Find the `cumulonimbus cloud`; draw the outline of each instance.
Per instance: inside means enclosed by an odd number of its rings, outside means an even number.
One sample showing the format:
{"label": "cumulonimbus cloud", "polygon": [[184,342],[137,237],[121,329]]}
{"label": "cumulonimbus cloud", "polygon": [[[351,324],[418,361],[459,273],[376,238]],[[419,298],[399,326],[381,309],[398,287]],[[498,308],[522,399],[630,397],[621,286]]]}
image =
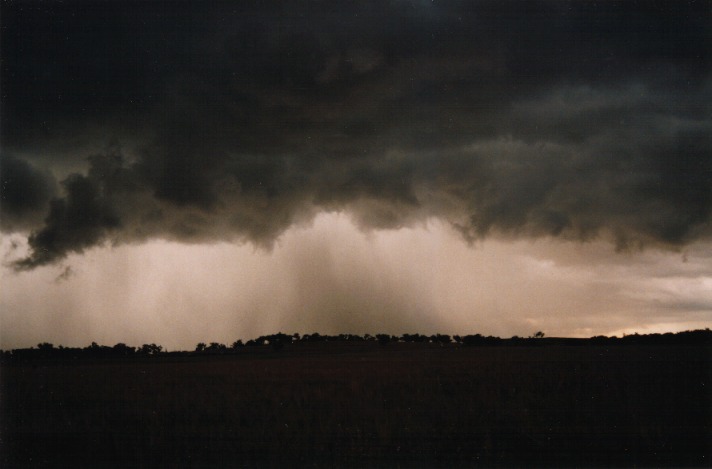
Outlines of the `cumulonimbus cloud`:
{"label": "cumulonimbus cloud", "polygon": [[[87,11],[58,4],[47,10],[4,6],[3,52],[3,163],[3,231],[30,230],[30,255],[15,264],[21,270],[49,264],[96,245],[165,238],[191,242],[234,240],[269,246],[283,231],[324,211],[348,211],[362,228],[395,229],[433,217],[445,219],[469,241],[491,235],[585,240],[605,236],[620,248],[647,244],[674,247],[709,237],[712,201],[712,83],[708,34],[710,21],[703,4],[658,3],[651,5],[533,2],[522,12],[519,4],[452,2],[445,5],[404,1],[315,8],[313,2],[293,2],[276,9],[254,5],[240,7],[183,5],[166,20],[159,5],[145,6],[130,14],[111,6]],[[131,150],[109,150],[90,157],[86,171],[68,176],[55,193],[49,173],[17,156],[41,153],[49,161],[57,148],[97,136],[80,134],[93,121],[107,140],[123,134]],[[44,223],[38,223],[38,205],[44,206]],[[88,27],[99,22],[107,28]]]}

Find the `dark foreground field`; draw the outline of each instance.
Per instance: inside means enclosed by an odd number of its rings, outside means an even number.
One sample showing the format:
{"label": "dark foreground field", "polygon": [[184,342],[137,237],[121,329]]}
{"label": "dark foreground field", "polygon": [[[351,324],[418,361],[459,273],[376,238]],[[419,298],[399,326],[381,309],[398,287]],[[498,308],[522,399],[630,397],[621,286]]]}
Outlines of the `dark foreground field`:
{"label": "dark foreground field", "polygon": [[274,352],[269,347],[226,356],[136,357],[117,359],[34,360],[5,363],[1,372],[2,467],[269,467],[276,466],[395,467],[512,466],[712,466],[712,375],[710,346],[617,346],[461,347],[430,344],[296,344]]}

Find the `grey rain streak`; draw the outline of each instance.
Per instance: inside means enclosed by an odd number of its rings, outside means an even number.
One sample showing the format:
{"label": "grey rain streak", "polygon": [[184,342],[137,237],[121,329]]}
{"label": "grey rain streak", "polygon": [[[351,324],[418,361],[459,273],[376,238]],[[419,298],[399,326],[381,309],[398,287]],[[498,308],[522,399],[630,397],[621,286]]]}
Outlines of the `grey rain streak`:
{"label": "grey rain streak", "polygon": [[[469,242],[488,237],[557,237],[568,240],[609,239],[619,250],[649,246],[675,249],[711,236],[712,178],[712,19],[710,2],[416,2],[285,2],[158,4],[2,2],[2,230],[28,233],[30,255],[14,263],[17,270],[28,270],[105,243],[128,243],[159,238],[195,243],[229,240],[268,247],[290,226],[309,222],[319,212],[347,211],[362,229],[394,229],[437,217],[449,223]],[[73,173],[56,184],[53,174],[72,164],[72,151],[93,144],[106,149],[88,157],[84,172]]]}

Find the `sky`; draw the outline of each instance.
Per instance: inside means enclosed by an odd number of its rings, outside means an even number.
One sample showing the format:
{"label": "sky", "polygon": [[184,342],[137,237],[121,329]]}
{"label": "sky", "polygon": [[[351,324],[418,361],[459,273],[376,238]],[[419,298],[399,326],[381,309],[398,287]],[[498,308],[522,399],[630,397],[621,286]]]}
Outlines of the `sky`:
{"label": "sky", "polygon": [[176,2],[1,2],[0,212],[0,347],[7,349],[49,342],[68,346],[158,343],[169,349],[190,349],[198,342],[230,342],[276,332],[529,335],[541,330],[550,336],[587,336],[688,330],[712,326],[712,2],[392,1]]}

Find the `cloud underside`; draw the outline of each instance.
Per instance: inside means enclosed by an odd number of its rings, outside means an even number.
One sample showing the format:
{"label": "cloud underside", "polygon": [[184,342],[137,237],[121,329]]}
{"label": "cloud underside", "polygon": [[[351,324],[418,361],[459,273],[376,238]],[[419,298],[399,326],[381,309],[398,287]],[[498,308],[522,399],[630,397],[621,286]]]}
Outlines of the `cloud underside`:
{"label": "cloud underside", "polygon": [[[178,8],[167,22],[159,6],[146,6],[133,16],[109,7],[87,12],[56,5],[51,13],[5,7],[9,27],[3,30],[3,97],[2,230],[29,231],[30,256],[16,262],[17,269],[32,269],[103,243],[128,243],[157,238],[194,242],[232,240],[269,246],[290,226],[309,222],[319,212],[348,212],[363,229],[393,229],[436,218],[446,221],[469,242],[489,236],[542,237],[583,240],[605,237],[620,249],[646,245],[676,247],[710,236],[712,194],[712,89],[708,16],[697,5],[659,4],[655,6],[531,3],[523,13],[520,4],[450,3],[446,6],[394,1],[380,6],[352,5],[333,10],[294,3],[276,11],[254,7]],[[67,148],[86,146],[88,140],[107,149],[88,158],[86,170],[56,182],[46,166],[62,169]]]}

